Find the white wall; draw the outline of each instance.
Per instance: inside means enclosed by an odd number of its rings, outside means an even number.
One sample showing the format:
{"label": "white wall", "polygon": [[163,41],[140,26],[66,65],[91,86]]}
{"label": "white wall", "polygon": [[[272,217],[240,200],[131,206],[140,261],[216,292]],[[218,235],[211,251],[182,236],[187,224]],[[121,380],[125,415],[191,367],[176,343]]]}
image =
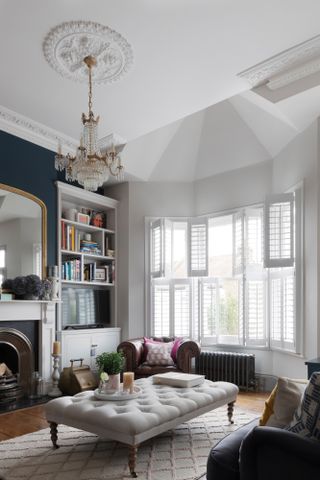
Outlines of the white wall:
{"label": "white wall", "polygon": [[269,160],[253,166],[242,168],[210,177],[205,179],[196,181],[194,186],[195,210],[196,215],[218,212],[241,206],[251,205],[257,203],[261,203],[270,191],[272,182],[272,164]]}
{"label": "white wall", "polygon": [[318,298],[318,272],[317,265],[319,244],[318,237],[319,212],[318,205],[318,198],[319,194],[318,181],[319,158],[318,153],[318,120],[299,135],[279,154],[273,159],[272,188],[275,193],[282,192],[293,186],[304,179],[304,304],[303,308],[304,314],[304,358],[290,356],[279,353],[273,353],[273,369],[275,374],[300,377],[305,377],[306,369],[304,363],[305,359],[312,359],[319,354]]}

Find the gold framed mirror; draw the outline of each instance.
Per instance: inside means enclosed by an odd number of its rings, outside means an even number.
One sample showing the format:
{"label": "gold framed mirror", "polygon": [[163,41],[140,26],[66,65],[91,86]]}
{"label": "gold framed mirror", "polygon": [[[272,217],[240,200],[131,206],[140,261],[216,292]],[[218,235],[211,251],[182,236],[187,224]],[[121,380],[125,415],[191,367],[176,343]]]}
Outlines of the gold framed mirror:
{"label": "gold framed mirror", "polygon": [[41,199],[30,193],[12,186],[0,183],[0,246],[5,252],[6,259],[4,269],[7,278],[13,278],[20,275],[27,275],[33,273],[38,274],[43,280],[46,276],[47,258],[47,209],[45,204]]}

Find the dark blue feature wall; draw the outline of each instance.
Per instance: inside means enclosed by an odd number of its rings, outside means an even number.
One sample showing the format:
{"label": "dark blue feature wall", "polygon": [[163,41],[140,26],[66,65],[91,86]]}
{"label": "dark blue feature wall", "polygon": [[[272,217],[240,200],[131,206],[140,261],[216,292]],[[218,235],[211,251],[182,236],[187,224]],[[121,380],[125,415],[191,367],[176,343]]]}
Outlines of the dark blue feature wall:
{"label": "dark blue feature wall", "polygon": [[47,232],[48,243],[47,247],[48,255],[48,265],[56,263],[56,189],[55,182],[58,178],[57,173],[54,168],[54,153],[46,149],[4,132],[0,131],[0,182],[26,191],[40,198],[46,204],[48,221]]}

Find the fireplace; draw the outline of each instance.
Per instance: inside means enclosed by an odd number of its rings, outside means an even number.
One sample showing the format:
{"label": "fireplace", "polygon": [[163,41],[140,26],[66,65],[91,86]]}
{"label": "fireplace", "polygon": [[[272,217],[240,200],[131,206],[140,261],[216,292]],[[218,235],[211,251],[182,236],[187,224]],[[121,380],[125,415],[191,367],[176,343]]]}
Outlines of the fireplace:
{"label": "fireplace", "polygon": [[52,344],[55,339],[55,302],[14,300],[12,301],[0,301],[0,363],[4,361],[2,355],[8,356],[10,365],[8,366],[18,377],[25,393],[29,393],[30,381],[30,377],[34,370],[38,371],[47,384],[51,383],[52,367],[52,359],[51,354]]}
{"label": "fireplace", "polygon": [[14,328],[4,327],[0,326],[0,363],[5,364],[7,368],[4,373],[0,378],[0,404],[5,404],[11,401],[15,401],[23,395],[30,395],[31,378],[34,368],[34,360],[32,344],[28,337],[24,333]]}

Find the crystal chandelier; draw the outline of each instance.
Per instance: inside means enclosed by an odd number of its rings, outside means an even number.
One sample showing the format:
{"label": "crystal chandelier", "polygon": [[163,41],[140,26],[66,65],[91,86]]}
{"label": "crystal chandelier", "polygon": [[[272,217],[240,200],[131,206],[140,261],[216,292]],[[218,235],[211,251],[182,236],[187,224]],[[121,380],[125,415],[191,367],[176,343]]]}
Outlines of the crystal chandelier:
{"label": "crystal chandelier", "polygon": [[96,59],[91,56],[84,57],[84,63],[88,66],[89,78],[88,111],[88,116],[82,113],[83,133],[80,140],[80,144],[75,155],[63,155],[59,146],[58,152],[55,157],[55,168],[60,171],[65,170],[65,177],[67,181],[76,181],[87,190],[91,191],[95,191],[107,181],[110,175],[115,176],[119,180],[123,180],[123,168],[119,154],[119,151],[124,147],[121,144],[118,148],[113,143],[103,156],[98,145],[98,139],[97,130],[99,119],[99,115],[95,118],[92,109],[92,67],[96,65]]}

